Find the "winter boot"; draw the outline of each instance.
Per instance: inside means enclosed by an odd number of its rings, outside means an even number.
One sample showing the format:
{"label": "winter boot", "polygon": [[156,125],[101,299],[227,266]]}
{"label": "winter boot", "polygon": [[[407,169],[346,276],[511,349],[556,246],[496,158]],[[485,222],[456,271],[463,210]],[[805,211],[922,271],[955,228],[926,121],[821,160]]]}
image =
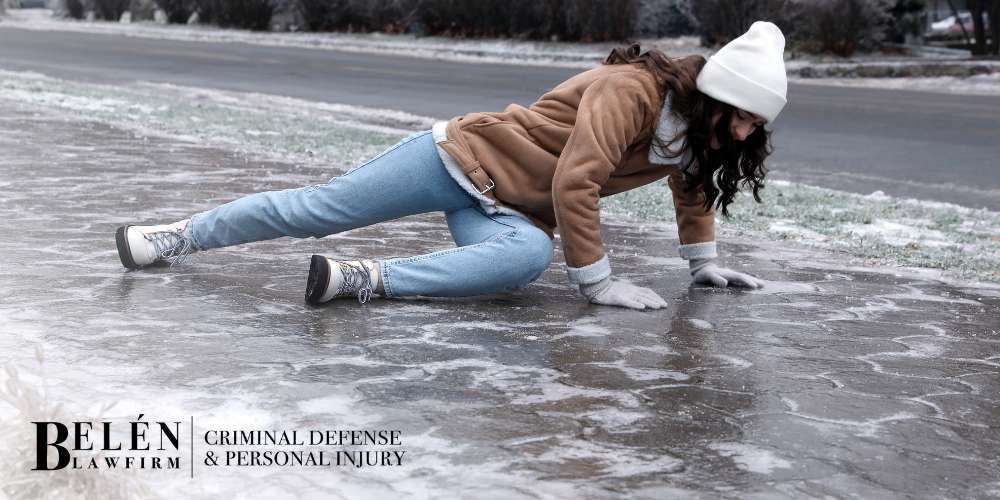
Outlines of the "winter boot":
{"label": "winter boot", "polygon": [[357,296],[359,303],[366,303],[371,297],[377,287],[379,277],[376,273],[376,262],[372,260],[350,261],[335,261],[320,255],[313,255],[308,276],[305,298],[307,303],[317,305],[337,298]]}
{"label": "winter boot", "polygon": [[119,256],[122,263],[127,269],[136,269],[160,262],[166,262],[173,265],[182,263],[188,255],[195,251],[191,234],[190,218],[170,224],[149,226],[120,226],[116,232],[116,240]]}

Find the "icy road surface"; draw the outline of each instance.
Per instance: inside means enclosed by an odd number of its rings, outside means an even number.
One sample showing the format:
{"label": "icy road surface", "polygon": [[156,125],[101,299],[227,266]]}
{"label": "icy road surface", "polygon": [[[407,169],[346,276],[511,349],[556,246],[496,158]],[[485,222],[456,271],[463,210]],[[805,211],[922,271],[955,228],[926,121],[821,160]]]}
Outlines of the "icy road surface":
{"label": "icy road surface", "polygon": [[39,390],[43,400],[0,399],[0,489],[13,499],[35,487],[51,492],[68,486],[75,474],[29,472],[29,421],[43,413],[69,419],[104,416],[125,421],[142,412],[160,419],[195,417],[195,434],[208,428],[273,429],[365,427],[401,429],[408,462],[400,467],[349,469],[207,469],[159,471],[87,476],[86,490],[107,499],[124,483],[126,496],[266,498],[317,497],[616,498],[625,492],[633,498],[984,497],[1000,495],[1000,295],[997,288],[947,285],[884,268],[854,268],[842,256],[784,241],[726,239],[728,263],[767,279],[766,289],[750,292],[691,287],[672,224],[638,226],[608,217],[605,237],[617,274],[658,291],[671,305],[653,313],[588,306],[568,284],[559,263],[520,294],[461,300],[342,301],[323,308],[306,307],[302,298],[309,255],[389,257],[427,252],[452,245],[441,215],[424,215],[317,240],[282,239],[202,253],[181,267],[125,272],[117,258],[113,230],[122,223],[172,221],[248,193],[321,182],[338,173],[331,167],[262,160],[226,149],[149,136],[0,99],[0,354],[11,370],[0,375],[0,387]]}

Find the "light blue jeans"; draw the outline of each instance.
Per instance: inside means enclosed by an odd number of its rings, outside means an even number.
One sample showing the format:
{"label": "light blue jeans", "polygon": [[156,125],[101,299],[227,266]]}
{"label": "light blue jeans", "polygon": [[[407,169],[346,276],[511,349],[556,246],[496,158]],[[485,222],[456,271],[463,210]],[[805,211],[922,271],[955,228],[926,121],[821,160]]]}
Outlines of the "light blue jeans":
{"label": "light blue jeans", "polygon": [[430,131],[412,134],[372,159],[325,184],[249,195],[191,217],[191,227],[194,247],[202,250],[282,237],[320,237],[414,214],[442,211],[457,247],[427,254],[380,261],[382,283],[387,297],[424,296],[466,296],[511,291],[525,286],[540,276],[552,261],[553,245],[548,235],[525,218],[512,215],[485,213],[477,200],[461,188],[449,174],[439,156]]}

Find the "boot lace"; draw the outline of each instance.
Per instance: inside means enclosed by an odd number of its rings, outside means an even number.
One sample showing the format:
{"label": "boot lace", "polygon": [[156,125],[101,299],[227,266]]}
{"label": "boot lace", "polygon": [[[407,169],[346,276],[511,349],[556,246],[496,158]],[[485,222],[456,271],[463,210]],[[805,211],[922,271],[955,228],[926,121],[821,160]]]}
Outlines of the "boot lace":
{"label": "boot lace", "polygon": [[349,295],[356,294],[360,304],[363,304],[369,301],[373,293],[373,285],[370,274],[370,269],[362,262],[356,264],[345,262],[340,262],[339,265],[343,276],[343,280],[338,291],[337,295]]}
{"label": "boot lace", "polygon": [[146,234],[143,236],[153,244],[157,258],[166,261],[171,266],[182,264],[193,251],[193,245],[191,239],[185,235],[187,225],[185,228],[174,231],[163,231]]}

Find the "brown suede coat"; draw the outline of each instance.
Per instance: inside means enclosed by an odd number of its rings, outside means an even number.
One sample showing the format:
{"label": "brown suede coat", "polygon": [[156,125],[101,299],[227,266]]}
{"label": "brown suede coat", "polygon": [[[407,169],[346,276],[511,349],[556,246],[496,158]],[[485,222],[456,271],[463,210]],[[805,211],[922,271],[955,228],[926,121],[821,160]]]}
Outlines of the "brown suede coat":
{"label": "brown suede coat", "polygon": [[448,141],[440,144],[472,179],[484,171],[495,184],[490,193],[499,203],[524,213],[552,237],[555,227],[559,228],[566,262],[569,267],[579,268],[600,260],[604,255],[600,223],[599,198],[623,192],[667,177],[673,195],[681,245],[714,241],[714,210],[706,211],[703,206],[704,195],[701,190],[684,193],[683,178],[677,165],[654,164],[649,161],[649,151],[663,103],[652,75],[638,65],[601,65],[573,76],[542,96],[528,108],[513,103],[502,112],[475,112],[450,119],[447,128]]}

